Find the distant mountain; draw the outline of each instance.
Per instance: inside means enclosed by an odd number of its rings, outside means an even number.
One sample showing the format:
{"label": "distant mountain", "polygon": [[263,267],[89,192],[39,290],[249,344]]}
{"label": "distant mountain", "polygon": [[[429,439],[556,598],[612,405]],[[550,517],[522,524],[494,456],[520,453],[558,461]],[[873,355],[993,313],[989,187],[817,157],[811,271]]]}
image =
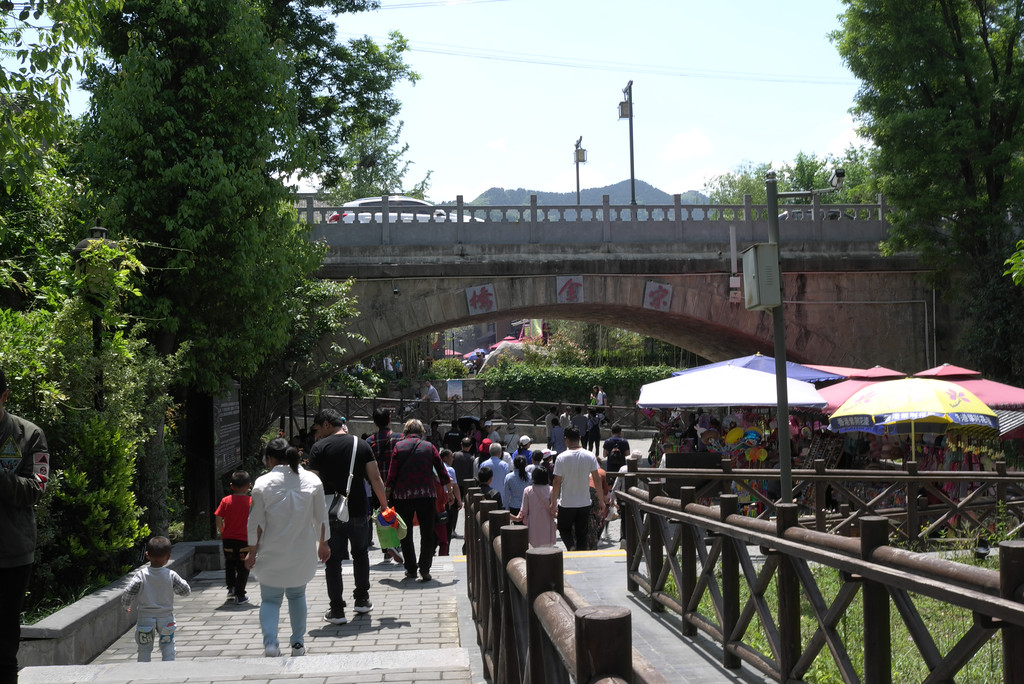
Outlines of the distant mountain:
{"label": "distant mountain", "polygon": [[[494,206],[529,205],[531,195],[537,195],[538,205],[572,205],[576,203],[576,192],[561,193],[536,191],[519,188],[514,190],[494,187],[488,190],[468,204],[475,205]],[[603,195],[608,195],[612,205],[624,205],[629,204],[631,196],[629,180],[625,180],[616,184],[599,188],[581,189],[580,196],[581,205],[601,205]],[[636,198],[638,205],[669,205],[673,203],[673,196],[645,182],[636,180]],[[709,204],[709,198],[699,192],[691,190],[681,195],[682,204]]]}

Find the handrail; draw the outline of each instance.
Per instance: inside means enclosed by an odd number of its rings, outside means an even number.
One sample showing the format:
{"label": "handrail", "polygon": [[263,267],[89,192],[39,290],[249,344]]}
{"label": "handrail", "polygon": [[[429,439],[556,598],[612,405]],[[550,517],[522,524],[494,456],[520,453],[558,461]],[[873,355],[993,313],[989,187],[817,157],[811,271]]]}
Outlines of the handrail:
{"label": "handrail", "polygon": [[[882,515],[891,521],[897,534],[913,545],[959,521],[970,531],[984,535],[996,520],[1001,510],[1014,516],[1006,534],[1013,536],[1024,531],[1024,473],[1008,472],[1004,462],[998,460],[993,471],[918,471],[916,461],[905,462],[903,470],[870,470],[826,469],[822,460],[815,460],[813,469],[793,469],[792,476],[796,500],[803,503],[800,509],[813,518],[801,522],[822,532],[849,534],[854,531],[857,521],[865,516]],[[663,483],[665,489],[698,483],[697,498],[709,498],[735,490],[750,500],[748,513],[767,520],[776,514],[776,501],[751,482],[780,483],[780,472],[775,469],[734,469],[728,459],[723,459],[720,468],[637,468],[637,474]],[[939,482],[961,483],[968,491],[960,498],[950,497],[937,486]],[[856,485],[877,485],[877,491],[867,488],[858,493]],[[839,504],[834,507],[828,500],[828,489]],[[894,498],[903,503],[893,504]]]}
{"label": "handrail", "polygon": [[[722,665],[737,670],[743,662],[779,682],[800,680],[820,653],[827,650],[845,681],[861,681],[848,653],[853,646],[864,645],[864,681],[889,682],[892,676],[890,609],[895,606],[934,681],[951,681],[983,644],[998,634],[1002,636],[1004,681],[1017,681],[1024,642],[1024,541],[1001,542],[999,572],[888,546],[892,525],[884,516],[864,516],[859,521],[859,538],[848,538],[800,527],[795,504],[777,504],[775,520],[753,519],[740,514],[735,494],[720,495],[718,507],[698,504],[694,486],[682,486],[679,498],[661,496],[657,482],[644,489],[638,485],[665,471],[637,470],[635,458],[628,460],[627,488],[615,494],[621,506],[627,549],[627,586],[647,592],[652,611],[672,610],[682,616],[684,637],[693,637],[699,629],[722,646]],[[942,654],[916,606],[914,596],[926,596],[973,612],[974,623],[953,647]],[[811,570],[812,563],[839,570],[842,586],[829,605]],[[858,635],[837,627],[859,592],[863,603],[863,628]],[[767,634],[770,653],[760,652],[744,637],[755,619]],[[807,640],[800,633],[801,616],[811,616],[818,630]],[[757,546],[766,554],[759,569],[749,550]],[[777,601],[771,606],[765,593],[770,583],[776,583]],[[701,599],[710,596],[714,614],[701,612]],[[678,594],[667,591],[670,576]],[[741,593],[749,596],[741,612]]]}
{"label": "handrail", "polygon": [[[493,420],[506,423],[511,421],[521,426],[526,425],[547,430],[543,420],[550,408],[559,402],[504,398],[434,402],[432,416],[444,425],[467,414],[473,414],[483,419],[490,411]],[[318,407],[328,406],[337,410],[349,419],[372,419],[373,411],[380,407],[389,408],[399,420],[415,417],[426,417],[425,405],[416,399],[383,397],[357,397],[349,395],[322,395]],[[634,405],[626,406],[611,405],[604,408],[608,414],[625,429],[634,430],[644,429],[657,430],[657,424]],[[586,411],[591,405],[560,402],[562,409],[574,410],[578,405]],[[303,409],[301,403],[293,408],[300,416]]]}
{"label": "handrail", "polygon": [[537,682],[560,684],[593,682],[651,684],[667,684],[668,680],[631,646],[631,611],[617,606],[591,606],[564,582],[562,550],[551,547],[529,549],[527,527],[509,524],[509,512],[498,508],[497,502],[485,498],[474,480],[468,482],[465,511],[468,592],[485,671],[490,680],[502,684]]}

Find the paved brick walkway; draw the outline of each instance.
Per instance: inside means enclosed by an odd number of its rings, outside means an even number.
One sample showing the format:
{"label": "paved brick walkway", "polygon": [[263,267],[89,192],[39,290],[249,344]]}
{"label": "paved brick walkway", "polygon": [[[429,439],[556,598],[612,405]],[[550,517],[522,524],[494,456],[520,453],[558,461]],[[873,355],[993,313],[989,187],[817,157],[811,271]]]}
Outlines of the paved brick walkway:
{"label": "paved brick walkway", "polygon": [[[242,682],[248,684],[293,682],[304,684],[335,682],[445,682],[469,684],[472,680],[468,653],[460,642],[456,594],[466,590],[456,579],[451,558],[435,558],[432,582],[424,583],[404,579],[404,567],[381,559],[380,551],[373,548],[371,558],[371,599],[375,610],[363,616],[348,612],[350,622],[335,626],[322,620],[328,605],[322,567],[307,589],[309,612],[306,656],[265,658],[259,624],[259,585],[254,580],[250,585],[250,603],[239,605],[227,601],[223,571],[202,572],[191,580],[193,595],[175,600],[177,660],[173,663],[159,663],[159,648],[154,648],[154,663],[137,664],[134,633],[130,630],[92,663],[86,666],[25,668],[20,675],[21,684],[60,684],[74,682],[187,682],[196,684]],[[350,606],[352,585],[351,564],[343,564],[343,576]],[[282,607],[281,636],[286,642],[288,630],[286,605]]]}

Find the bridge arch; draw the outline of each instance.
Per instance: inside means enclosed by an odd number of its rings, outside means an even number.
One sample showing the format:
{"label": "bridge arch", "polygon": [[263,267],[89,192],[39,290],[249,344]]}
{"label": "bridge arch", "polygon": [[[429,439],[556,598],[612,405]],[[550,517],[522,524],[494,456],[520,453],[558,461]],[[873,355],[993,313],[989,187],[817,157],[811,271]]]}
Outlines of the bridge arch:
{"label": "bridge arch", "polygon": [[[737,255],[751,244],[768,241],[767,206],[753,204],[748,196],[741,205],[683,205],[678,195],[670,206],[621,207],[605,202],[591,206],[540,206],[534,197],[528,207],[469,206],[459,201],[452,211],[425,222],[405,220],[402,214],[385,211],[346,223],[329,223],[333,208],[308,195],[297,210],[311,228],[311,236],[329,247],[320,277],[352,280],[361,315],[350,328],[366,341],[338,341],[348,349],[340,363],[351,363],[418,336],[470,323],[519,318],[541,318],[585,321],[632,330],[665,341],[714,361],[758,351],[773,352],[772,315],[748,310],[736,298]],[[788,357],[798,361],[862,367],[880,365],[911,371],[933,366],[937,357],[947,355],[939,322],[947,320],[933,292],[921,279],[922,270],[914,254],[882,257],[877,246],[889,234],[884,198],[867,205],[821,205],[816,195],[806,211],[791,213],[781,227],[779,239]],[[566,278],[578,279],[575,302],[565,297]],[[651,287],[660,288],[662,308],[650,308]],[[472,294],[487,291],[474,305]],[[478,306],[493,297],[493,307]]]}
{"label": "bridge arch", "polygon": [[[631,330],[678,346],[710,360],[720,360],[759,351],[770,355],[773,350],[772,314],[746,310],[742,302],[731,301],[729,273],[693,273],[685,274],[580,274],[582,302],[559,301],[557,275],[540,275],[357,279],[353,289],[362,313],[351,328],[367,341],[350,344],[342,363],[350,363],[385,350],[394,344],[440,330],[499,319],[536,318],[575,320]],[[783,286],[790,295],[785,304],[787,355],[791,360],[853,366],[881,365],[912,369],[929,367],[929,330],[933,324],[930,293],[913,272],[853,272],[840,274],[786,273]],[[644,306],[648,284],[663,287],[672,293],[666,310],[658,310]],[[492,289],[495,306],[491,311],[472,314],[469,299],[487,285]],[[913,329],[919,334],[892,334]]]}

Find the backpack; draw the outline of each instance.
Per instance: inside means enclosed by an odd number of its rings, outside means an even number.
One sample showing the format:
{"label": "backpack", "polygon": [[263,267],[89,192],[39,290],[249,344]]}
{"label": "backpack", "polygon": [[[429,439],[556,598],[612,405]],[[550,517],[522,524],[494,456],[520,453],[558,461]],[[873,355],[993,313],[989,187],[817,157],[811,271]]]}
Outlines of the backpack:
{"label": "backpack", "polygon": [[619,447],[615,447],[610,451],[607,459],[606,470],[610,473],[617,474],[622,466],[626,465],[626,455]]}

